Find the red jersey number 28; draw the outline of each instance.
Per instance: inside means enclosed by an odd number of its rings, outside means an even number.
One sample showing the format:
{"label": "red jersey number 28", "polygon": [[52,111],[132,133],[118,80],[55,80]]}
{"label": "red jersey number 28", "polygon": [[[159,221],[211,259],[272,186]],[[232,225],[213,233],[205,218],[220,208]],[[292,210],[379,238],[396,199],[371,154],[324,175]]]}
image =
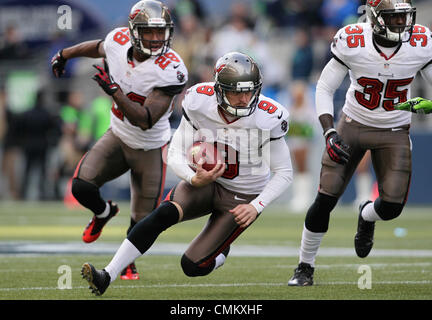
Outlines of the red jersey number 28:
{"label": "red jersey number 28", "polygon": [[113,39],[113,40],[121,45],[124,45],[129,42],[130,38],[129,34],[129,30],[128,28],[124,28],[114,34]]}
{"label": "red jersey number 28", "polygon": [[[163,55],[159,56],[155,61],[155,64],[159,65],[160,68],[164,70],[171,62],[178,63],[180,63],[180,59],[173,53],[172,52],[168,52]],[[124,28],[114,34],[113,40],[121,45],[124,45],[130,41],[130,37],[129,30],[128,28]]]}

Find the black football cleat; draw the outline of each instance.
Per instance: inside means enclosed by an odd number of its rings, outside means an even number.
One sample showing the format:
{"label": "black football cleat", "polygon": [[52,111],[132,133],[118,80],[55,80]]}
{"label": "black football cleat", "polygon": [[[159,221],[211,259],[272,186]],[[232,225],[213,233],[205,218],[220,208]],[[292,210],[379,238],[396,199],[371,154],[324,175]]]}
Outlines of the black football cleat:
{"label": "black football cleat", "polygon": [[84,279],[90,284],[89,289],[91,289],[92,293],[98,296],[102,295],[106,290],[110,284],[110,276],[108,272],[104,270],[97,270],[89,263],[84,263],[82,267],[81,274]]}
{"label": "black football cleat", "polygon": [[298,267],[295,269],[293,277],[288,281],[288,286],[312,286],[313,284],[313,277],[314,269],[310,264],[306,263],[299,263]]}
{"label": "black football cleat", "polygon": [[354,239],[355,250],[358,257],[363,258],[367,257],[371,250],[373,246],[374,241],[373,240],[374,236],[375,222],[370,222],[363,219],[361,214],[364,207],[373,201],[368,200],[361,203],[359,207],[359,212],[358,221],[357,232]]}

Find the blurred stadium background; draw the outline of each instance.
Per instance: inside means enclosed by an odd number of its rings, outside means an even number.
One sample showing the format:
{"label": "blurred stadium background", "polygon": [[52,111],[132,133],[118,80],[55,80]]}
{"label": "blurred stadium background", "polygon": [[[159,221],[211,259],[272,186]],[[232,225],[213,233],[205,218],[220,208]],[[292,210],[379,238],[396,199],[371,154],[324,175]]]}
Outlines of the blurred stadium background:
{"label": "blurred stadium background", "polygon": [[[66,76],[62,79],[53,79],[49,60],[59,49],[82,41],[103,38],[112,28],[127,25],[127,16],[135,0],[63,0],[0,0],[0,252],[7,253],[0,262],[1,297],[8,299],[78,299],[91,297],[82,283],[75,292],[58,294],[54,286],[57,282],[57,266],[66,263],[72,266],[77,274],[82,263],[89,258],[101,265],[107,262],[124,237],[128,223],[129,179],[128,173],[104,186],[102,192],[107,199],[122,201],[122,214],[109,225],[97,247],[85,249],[79,238],[90,213],[65,210],[63,203],[73,206],[67,185],[80,157],[103,133],[109,125],[110,101],[92,79],[94,59],[76,59],[68,62]],[[286,281],[297,262],[297,253],[305,211],[300,210],[301,215],[289,215],[292,211],[293,189],[300,188],[306,197],[301,200],[308,207],[317,190],[321,154],[324,148],[320,128],[315,120],[304,126],[290,125],[302,132],[302,141],[295,138],[296,130],[286,137],[292,152],[299,146],[307,147],[303,163],[294,161],[295,170],[309,172],[310,183],[293,186],[256,226],[254,231],[239,239],[239,245],[268,245],[253,254],[272,254],[271,248],[283,248],[283,254],[275,253],[280,258],[261,258],[255,268],[243,268],[249,258],[234,249],[232,261],[225,272],[212,276],[208,282],[225,283],[255,280],[256,293],[251,295],[250,287],[238,285],[215,290],[211,285],[204,295],[194,289],[168,288],[166,293],[158,287],[161,282],[178,283],[185,281],[178,266],[178,257],[154,257],[159,273],[146,274],[145,285],[140,285],[144,298],[154,299],[242,297],[260,299],[346,299],[357,298],[430,299],[430,216],[432,171],[430,167],[432,131],[432,116],[414,115],[412,127],[413,153],[413,175],[408,204],[419,208],[407,208],[407,213],[395,221],[380,225],[376,254],[367,260],[375,268],[381,268],[377,278],[382,287],[370,297],[351,289],[357,280],[356,264],[360,263],[353,253],[352,244],[356,218],[352,204],[356,196],[355,178],[340,201],[351,208],[337,207],[331,231],[322,244],[324,248],[322,261],[330,264],[319,269],[322,286],[294,295],[286,290]],[[189,70],[191,84],[211,80],[214,60],[227,51],[238,50],[252,55],[262,67],[264,76],[264,94],[278,100],[295,115],[294,105],[301,104],[306,118],[313,119],[315,85],[322,69],[329,59],[329,43],[340,26],[362,19],[365,0],[245,0],[239,1],[217,0],[165,0],[175,19],[174,49],[182,56]],[[200,229],[204,221],[198,220],[178,227],[162,238],[162,242],[186,244]],[[417,0],[417,22],[432,27],[432,5],[430,0]],[[412,95],[432,98],[431,87],[418,77],[413,86]],[[61,29],[61,25],[62,5],[70,6],[72,14],[71,28]],[[39,250],[43,253],[88,254],[83,257],[10,255],[10,253],[33,253]],[[336,114],[341,109],[349,82],[347,78],[335,97]],[[171,119],[174,131],[181,117],[181,95]],[[166,192],[178,181],[172,172],[168,171]],[[263,287],[275,278],[270,295],[263,294]],[[150,268],[146,259],[141,259],[138,268]],[[173,279],[167,278],[166,269],[175,270]],[[130,297],[128,289],[114,297]],[[236,290],[243,290],[243,295],[236,295]],[[64,241],[73,243],[70,250]],[[107,256],[92,256],[97,253]]]}
{"label": "blurred stadium background", "polygon": [[[75,59],[68,62],[66,76],[59,80],[53,79],[50,68],[50,58],[61,48],[86,40],[102,38],[113,28],[127,25],[127,15],[135,0],[114,1],[96,0],[92,1],[72,0],[65,1],[49,0],[0,0],[0,164],[0,200],[62,200],[67,194],[67,184],[79,158],[103,133],[109,124],[110,101],[90,78],[94,72],[94,59]],[[250,54],[262,67],[265,81],[264,94],[277,99],[290,109],[297,99],[304,100],[307,108],[313,110],[315,84],[323,67],[329,59],[329,44],[336,30],[345,24],[362,19],[365,0],[245,0],[241,1],[181,0],[168,0],[164,3],[169,6],[175,20],[175,31],[173,47],[183,57],[190,73],[190,84],[211,79],[214,59],[227,51],[238,50]],[[412,129],[414,168],[409,204],[432,204],[427,191],[432,175],[428,167],[431,152],[428,146],[432,135],[432,117],[414,115]],[[320,129],[315,121],[308,133],[308,154],[305,171],[309,171],[311,183],[304,186],[304,194],[314,195],[318,182],[320,159],[323,146]],[[106,197],[118,200],[129,198],[128,174],[104,186],[103,192]],[[417,21],[430,27],[432,23],[432,7],[430,1],[417,1]],[[412,96],[432,97],[430,88],[419,76],[413,86]],[[349,82],[347,78],[335,97],[336,108],[341,109]],[[354,201],[356,190],[354,178],[341,201],[347,203]],[[72,10],[72,21],[70,25],[62,24],[62,5],[68,5]],[[181,116],[181,96],[176,99],[176,110],[171,118],[174,131]],[[170,188],[178,179],[169,171],[165,190]],[[286,202],[293,196],[290,189],[281,202]]]}
{"label": "blurred stadium background", "polygon": [[[0,200],[62,200],[67,194],[67,184],[79,158],[103,133],[109,123],[110,101],[90,78],[94,72],[91,66],[95,61],[91,59],[75,59],[68,62],[66,77],[57,81],[51,76],[50,59],[60,48],[86,40],[102,38],[113,28],[127,25],[127,15],[135,0],[114,1],[96,0],[92,1],[72,0],[65,1],[49,0],[0,0],[0,143]],[[211,79],[214,60],[226,51],[237,50],[248,53],[256,59],[262,67],[264,75],[264,94],[277,99],[290,109],[296,99],[302,99],[311,111],[314,106],[314,88],[321,70],[329,58],[329,43],[336,30],[346,24],[362,18],[365,0],[245,0],[241,1],[181,0],[166,0],[175,20],[175,33],[173,47],[183,57],[190,72],[190,84]],[[431,138],[432,117],[415,116],[412,128],[414,167],[409,204],[431,204],[432,200],[425,191],[428,187],[432,174],[427,168],[431,153],[428,145]],[[309,171],[311,182],[305,185],[304,194],[314,194],[318,183],[319,161],[323,146],[320,130],[315,122],[308,132],[309,147],[305,171]],[[128,175],[104,185],[103,192],[106,197],[120,200],[129,198]],[[429,1],[417,1],[418,22],[431,27],[432,7]],[[419,76],[413,87],[412,96],[432,97],[428,85]],[[336,109],[341,109],[349,82],[348,78],[335,96]],[[354,201],[356,190],[354,178],[341,201],[347,203]],[[62,5],[68,5],[72,10],[72,25],[62,24]],[[175,112],[171,118],[174,131],[179,121],[181,97],[177,97]],[[170,188],[178,179],[169,171],[165,190]],[[293,196],[291,190],[279,201],[286,202]]]}

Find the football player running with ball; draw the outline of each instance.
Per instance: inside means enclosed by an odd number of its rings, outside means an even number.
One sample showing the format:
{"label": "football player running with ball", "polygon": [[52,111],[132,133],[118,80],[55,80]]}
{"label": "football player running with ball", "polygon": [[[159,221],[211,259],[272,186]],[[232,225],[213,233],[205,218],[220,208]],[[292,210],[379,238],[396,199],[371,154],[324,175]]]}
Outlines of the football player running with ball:
{"label": "football player running with ball", "polygon": [[[172,112],[173,97],[183,91],[187,80],[187,70],[180,56],[170,48],[173,31],[173,24],[167,7],[158,1],[143,0],[133,6],[129,16],[129,27],[113,29],[104,40],[87,41],[61,50],[52,60],[52,68],[55,76],[60,77],[64,72],[64,68],[68,59],[79,57],[104,58],[104,66],[95,66],[97,72],[93,78],[113,100],[111,112],[111,126],[107,131],[85,155],[79,163],[73,176],[72,193],[80,204],[92,211],[93,215],[82,236],[84,242],[91,243],[99,237],[104,226],[119,210],[115,203],[102,199],[99,191],[100,187],[130,170],[131,183],[131,220],[128,233],[136,223],[146,216],[160,204],[164,186],[166,166],[163,160],[163,154],[171,137],[169,118]],[[122,279],[138,279],[139,275],[132,261],[130,266],[123,270]]]}
{"label": "football player running with ball", "polygon": [[[373,245],[375,221],[395,219],[401,214],[407,199],[411,175],[411,143],[409,133],[411,113],[395,110],[395,104],[407,101],[410,95],[410,85],[419,71],[428,82],[432,83],[432,40],[430,30],[424,26],[415,24],[416,10],[412,5],[411,0],[368,0],[366,6],[368,22],[346,26],[338,31],[331,46],[333,57],[323,70],[317,85],[316,94],[316,110],[323,129],[326,147],[322,160],[319,189],[315,200],[308,210],[305,219],[300,249],[299,264],[287,285],[294,286],[309,286],[313,284],[313,278],[315,259],[322,239],[328,229],[330,213],[336,205],[366,151],[370,150],[379,189],[379,197],[373,202],[366,199],[359,207],[357,231],[354,238],[354,244],[357,255],[362,258],[367,257]],[[333,122],[333,95],[348,72],[352,83],[347,93],[342,115],[336,129]]]}
{"label": "football player running with ball", "polygon": [[[219,58],[215,66],[215,82],[201,83],[188,89],[183,104],[183,116],[180,124],[172,139],[168,153],[168,164],[182,180],[174,187],[160,206],[145,218],[137,223],[125,239],[109,264],[103,270],[98,270],[88,263],[83,264],[82,275],[89,283],[94,294],[101,295],[124,267],[145,253],[152,245],[161,232],[180,222],[210,215],[206,225],[191,243],[181,258],[181,266],[185,274],[191,277],[207,275],[223,264],[227,256],[232,242],[257,219],[266,206],[283,193],[291,183],[293,174],[289,150],[284,138],[288,129],[288,111],[277,102],[260,94],[262,83],[262,78],[258,65],[246,54],[231,52]],[[197,141],[205,141],[217,147],[224,162],[220,161],[210,171],[204,170],[202,161],[198,161],[195,171],[190,168],[187,151]]]}

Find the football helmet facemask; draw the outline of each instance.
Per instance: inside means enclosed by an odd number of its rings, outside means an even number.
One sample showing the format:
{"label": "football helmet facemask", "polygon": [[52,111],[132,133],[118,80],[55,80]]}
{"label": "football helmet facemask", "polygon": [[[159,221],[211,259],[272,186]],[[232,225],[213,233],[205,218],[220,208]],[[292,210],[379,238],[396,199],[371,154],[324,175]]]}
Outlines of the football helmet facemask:
{"label": "football helmet facemask", "polygon": [[[237,52],[230,52],[219,58],[215,65],[214,73],[215,77],[215,89],[218,105],[224,110],[230,114],[237,117],[243,117],[251,115],[255,111],[258,101],[262,86],[262,78],[261,73],[257,64],[252,58],[245,54]],[[226,95],[226,91],[239,92],[252,92],[252,96],[247,106],[235,106],[230,103]]]}
{"label": "football helmet facemask", "polygon": [[[141,53],[148,56],[159,56],[167,52],[171,45],[174,25],[171,18],[168,8],[159,1],[151,0],[142,0],[135,4],[132,8],[128,18],[130,35],[131,37],[131,43],[136,50]],[[155,28],[159,29],[161,28],[165,30],[164,39],[162,40],[147,40],[143,38],[143,33],[149,28]],[[144,46],[144,42],[151,44],[148,47]]]}
{"label": "football helmet facemask", "polygon": [[[416,20],[416,8],[412,6],[412,0],[367,0],[366,8],[366,12],[368,19],[372,24],[374,34],[393,42],[406,42],[410,40]],[[392,24],[392,23],[398,15],[402,15],[404,22],[401,24]]]}

